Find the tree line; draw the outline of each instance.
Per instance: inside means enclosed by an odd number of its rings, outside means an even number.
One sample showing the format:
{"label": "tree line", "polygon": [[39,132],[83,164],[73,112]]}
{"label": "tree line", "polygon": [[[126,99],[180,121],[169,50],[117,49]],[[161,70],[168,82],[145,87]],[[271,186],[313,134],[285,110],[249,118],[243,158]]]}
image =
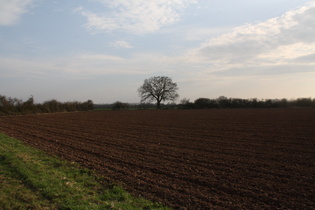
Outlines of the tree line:
{"label": "tree line", "polygon": [[94,105],[92,100],[88,100],[84,102],[73,101],[67,102],[60,102],[54,99],[46,101],[42,103],[35,103],[33,96],[29,97],[26,101],[19,99],[0,95],[0,115],[13,115],[26,114],[49,113],[62,112],[83,111],[94,110]]}
{"label": "tree line", "polygon": [[[88,100],[84,102],[73,101],[67,102],[60,102],[54,99],[46,101],[42,103],[35,103],[33,96],[29,97],[26,101],[20,99],[8,97],[0,95],[0,115],[10,115],[31,114],[44,113],[67,112],[79,111],[100,110],[129,110],[156,109],[157,107],[156,103],[128,103],[117,101],[111,104],[94,104],[92,100]],[[254,98],[250,99],[232,98],[228,98],[224,96],[221,96],[215,99],[205,98],[199,98],[192,102],[188,99],[184,98],[178,103],[173,102],[169,103],[160,103],[160,109],[201,109],[224,108],[306,108],[311,107],[315,108],[315,98],[300,98],[288,100],[289,99],[260,99]]]}
{"label": "tree line", "polygon": [[182,99],[179,105],[179,108],[186,109],[199,109],[222,108],[283,108],[314,107],[315,109],[315,99],[309,98],[301,98],[293,99],[289,100],[284,98],[282,99],[260,99],[254,98],[250,99],[232,98],[228,98],[224,96],[221,96],[215,99],[203,98],[199,98],[192,102],[188,99]]}
{"label": "tree line", "polygon": [[[315,99],[309,98],[301,98],[293,99],[289,100],[284,98],[282,99],[260,99],[254,98],[250,99],[232,98],[228,98],[224,96],[220,96],[220,97],[213,99],[201,97],[192,102],[188,99],[184,98],[178,103],[173,102],[167,103],[160,103],[160,109],[212,109],[235,108],[311,108],[311,107],[315,108]],[[94,107],[95,110],[129,110],[158,109],[156,103],[129,103],[118,101],[111,104],[95,104]]]}

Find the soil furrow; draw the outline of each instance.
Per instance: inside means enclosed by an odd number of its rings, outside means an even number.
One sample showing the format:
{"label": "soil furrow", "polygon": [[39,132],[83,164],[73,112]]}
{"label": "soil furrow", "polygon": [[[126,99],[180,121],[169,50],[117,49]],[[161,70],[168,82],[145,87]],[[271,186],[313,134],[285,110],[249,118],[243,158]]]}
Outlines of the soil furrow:
{"label": "soil furrow", "polygon": [[20,116],[0,117],[0,131],[23,141],[28,144],[69,160],[78,162],[84,166],[93,169],[126,187],[131,192],[176,208],[183,207],[190,209],[228,209],[232,208],[251,209],[311,209],[315,208],[314,194],[315,146],[315,109],[217,109],[215,110],[173,110],[84,112]]}

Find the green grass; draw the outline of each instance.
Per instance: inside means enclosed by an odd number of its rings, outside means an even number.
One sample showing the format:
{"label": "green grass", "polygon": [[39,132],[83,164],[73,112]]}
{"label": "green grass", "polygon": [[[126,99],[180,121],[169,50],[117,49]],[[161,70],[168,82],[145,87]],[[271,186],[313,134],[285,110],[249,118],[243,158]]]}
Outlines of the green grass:
{"label": "green grass", "polygon": [[74,163],[70,163],[50,156],[36,149],[26,146],[18,140],[0,133],[0,209],[97,209],[167,209],[166,207],[141,198],[136,198],[132,196],[119,187],[109,182],[105,177],[97,176],[93,171],[85,169]]}

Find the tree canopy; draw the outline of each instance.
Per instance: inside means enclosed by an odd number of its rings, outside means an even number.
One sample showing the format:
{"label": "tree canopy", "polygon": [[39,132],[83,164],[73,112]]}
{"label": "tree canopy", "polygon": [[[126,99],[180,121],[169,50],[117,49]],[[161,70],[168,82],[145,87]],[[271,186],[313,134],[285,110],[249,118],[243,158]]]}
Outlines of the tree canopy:
{"label": "tree canopy", "polygon": [[162,101],[176,101],[179,96],[177,92],[178,88],[176,83],[171,81],[173,80],[172,79],[168,77],[164,76],[155,76],[148,79],[145,79],[143,84],[138,90],[139,95],[141,98],[141,103],[145,102],[149,102],[156,101],[157,103],[157,109],[160,109],[160,105]]}

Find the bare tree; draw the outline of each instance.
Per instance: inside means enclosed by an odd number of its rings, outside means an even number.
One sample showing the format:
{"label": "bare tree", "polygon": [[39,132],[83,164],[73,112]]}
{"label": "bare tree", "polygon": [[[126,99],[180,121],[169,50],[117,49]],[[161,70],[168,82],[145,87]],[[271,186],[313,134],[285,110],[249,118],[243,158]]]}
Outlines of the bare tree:
{"label": "bare tree", "polygon": [[161,109],[160,108],[161,101],[176,101],[176,99],[180,96],[177,92],[178,88],[176,83],[172,82],[172,79],[168,77],[164,76],[155,76],[144,80],[144,84],[138,89],[139,96],[141,97],[141,103],[146,101],[149,102],[156,101],[157,103],[157,109]]}

